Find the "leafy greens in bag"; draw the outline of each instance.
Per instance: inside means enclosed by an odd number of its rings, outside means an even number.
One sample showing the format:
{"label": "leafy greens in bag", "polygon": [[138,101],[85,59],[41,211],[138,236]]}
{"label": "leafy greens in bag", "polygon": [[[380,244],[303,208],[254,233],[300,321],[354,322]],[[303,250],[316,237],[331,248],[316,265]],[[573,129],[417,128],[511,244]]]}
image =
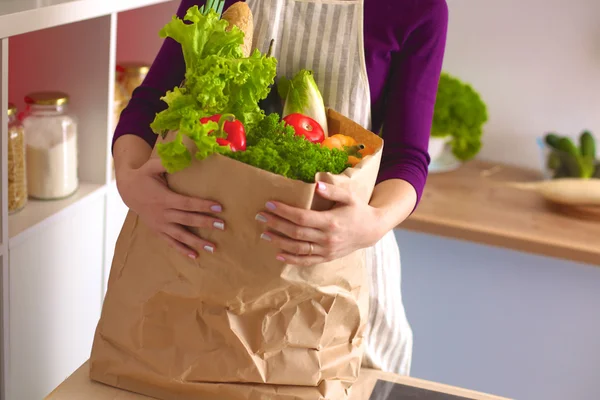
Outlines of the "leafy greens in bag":
{"label": "leafy greens in bag", "polygon": [[257,102],[268,95],[270,85],[274,82],[277,60],[272,57],[266,57],[257,50],[248,58],[242,58],[243,32],[235,26],[227,30],[229,25],[212,7],[203,12],[196,6],[192,6],[187,12],[183,21],[175,16],[160,32],[161,38],[170,37],[181,44],[186,66],[185,80],[182,87],[176,87],[162,98],[168,105],[167,109],[157,114],[151,125],[152,130],[159,135],[169,131],[178,131],[176,139],[168,143],[159,143],[156,148],[168,172],[172,173],[187,167],[191,161],[191,156],[182,142],[182,135],[186,135],[194,141],[198,148],[195,157],[202,159],[213,153],[228,153],[228,147],[218,145],[216,136],[208,134],[219,127],[214,121],[206,124],[199,123],[201,118],[218,114],[232,114],[243,123],[247,130],[255,126],[265,117]]}
{"label": "leafy greens in bag", "polygon": [[[222,5],[198,9],[195,5],[188,10],[183,20],[176,16],[159,32],[162,38],[170,37],[181,44],[186,67],[185,79],[182,85],[167,92],[161,99],[168,105],[166,109],[156,115],[151,127],[155,133],[163,135],[170,131],[176,131],[173,141],[157,143],[157,152],[169,174],[186,168],[191,164],[193,156],[201,160],[215,152],[261,169],[293,179],[313,182],[317,172],[341,173],[349,166],[347,153],[339,149],[332,149],[310,142],[300,135],[295,134],[294,128],[281,121],[279,114],[273,113],[266,117],[258,104],[269,95],[276,75],[277,59],[256,50],[248,57],[243,57],[244,32],[220,18]],[[214,120],[215,115],[232,115],[244,126],[248,146],[242,152],[223,144],[227,142],[223,126]],[[291,95],[290,99],[301,97],[309,86],[314,96],[321,98],[310,72],[303,70],[285,88]],[[184,135],[196,144],[195,154],[191,154],[183,140]],[[321,101],[320,106],[324,115],[324,108]],[[326,119],[320,123],[326,127]]]}

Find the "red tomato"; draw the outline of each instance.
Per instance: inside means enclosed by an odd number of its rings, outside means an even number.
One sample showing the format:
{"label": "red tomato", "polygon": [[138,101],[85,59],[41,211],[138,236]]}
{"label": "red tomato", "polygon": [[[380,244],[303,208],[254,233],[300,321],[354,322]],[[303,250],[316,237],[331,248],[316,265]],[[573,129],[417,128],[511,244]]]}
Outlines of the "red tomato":
{"label": "red tomato", "polygon": [[294,128],[296,135],[303,136],[308,140],[313,143],[321,143],[325,139],[323,130],[319,123],[313,119],[305,115],[299,113],[295,113],[287,116],[283,118],[286,123]]}

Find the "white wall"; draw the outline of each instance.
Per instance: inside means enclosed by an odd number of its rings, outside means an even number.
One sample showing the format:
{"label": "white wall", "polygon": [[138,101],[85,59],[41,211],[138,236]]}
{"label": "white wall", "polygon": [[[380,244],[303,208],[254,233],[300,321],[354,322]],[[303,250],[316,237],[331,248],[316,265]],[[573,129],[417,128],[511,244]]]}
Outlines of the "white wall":
{"label": "white wall", "polygon": [[600,140],[600,22],[600,0],[449,0],[450,20],[444,69],[474,84],[474,88],[479,91],[489,107],[490,119],[484,134],[484,147],[480,156],[487,159],[535,168],[540,167],[535,138],[549,130],[576,135],[584,128],[591,129]]}
{"label": "white wall", "polygon": [[[596,400],[600,398],[600,368],[600,268],[398,230],[402,255],[404,296],[408,316],[415,333],[413,375],[419,377],[527,400]],[[540,167],[535,138],[549,130],[575,135],[586,128],[600,135],[600,0],[449,0],[450,24],[444,69],[470,82],[481,94],[489,107],[490,121],[486,127],[481,158],[533,168]],[[588,238],[600,245],[600,238]]]}

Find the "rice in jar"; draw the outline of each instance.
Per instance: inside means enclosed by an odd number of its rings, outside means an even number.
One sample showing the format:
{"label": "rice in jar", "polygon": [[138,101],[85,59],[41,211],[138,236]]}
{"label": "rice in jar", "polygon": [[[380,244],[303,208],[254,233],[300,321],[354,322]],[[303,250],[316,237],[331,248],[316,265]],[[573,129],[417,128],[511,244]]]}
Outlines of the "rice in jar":
{"label": "rice in jar", "polygon": [[13,214],[21,210],[26,206],[28,197],[26,173],[24,128],[17,116],[17,107],[13,104],[9,102],[8,115],[8,210],[9,214]]}
{"label": "rice in jar", "polygon": [[25,97],[27,108],[22,122],[25,129],[27,182],[29,196],[36,199],[49,200],[66,198],[76,192],[79,185],[78,174],[77,125],[76,119],[68,113],[69,96],[65,93],[59,92],[34,92]]}

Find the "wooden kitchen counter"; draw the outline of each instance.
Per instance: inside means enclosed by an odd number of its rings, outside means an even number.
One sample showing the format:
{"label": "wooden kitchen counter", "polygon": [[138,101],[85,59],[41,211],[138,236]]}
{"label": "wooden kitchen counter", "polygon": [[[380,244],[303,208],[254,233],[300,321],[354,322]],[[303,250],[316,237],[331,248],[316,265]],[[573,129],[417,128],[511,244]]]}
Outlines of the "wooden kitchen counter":
{"label": "wooden kitchen counter", "polygon": [[480,161],[471,161],[453,172],[430,174],[421,202],[416,212],[398,228],[501,247],[600,266],[600,217],[596,214],[589,214],[562,210],[543,199],[540,195],[503,186],[500,182],[515,181],[528,181],[540,179],[539,173],[499,164]]}
{"label": "wooden kitchen counter", "polygon": [[[496,396],[446,385],[408,377],[366,369],[362,369],[358,380],[353,387],[349,400],[397,400],[418,398],[424,400],[439,400],[443,399],[462,400],[509,400],[508,398]],[[151,400],[151,398],[98,383],[89,379],[89,364],[85,363],[50,394],[44,400]],[[379,379],[385,385],[379,388],[377,396],[370,397]],[[392,388],[389,383],[399,383],[401,387]],[[278,400],[274,398],[270,400]]]}

